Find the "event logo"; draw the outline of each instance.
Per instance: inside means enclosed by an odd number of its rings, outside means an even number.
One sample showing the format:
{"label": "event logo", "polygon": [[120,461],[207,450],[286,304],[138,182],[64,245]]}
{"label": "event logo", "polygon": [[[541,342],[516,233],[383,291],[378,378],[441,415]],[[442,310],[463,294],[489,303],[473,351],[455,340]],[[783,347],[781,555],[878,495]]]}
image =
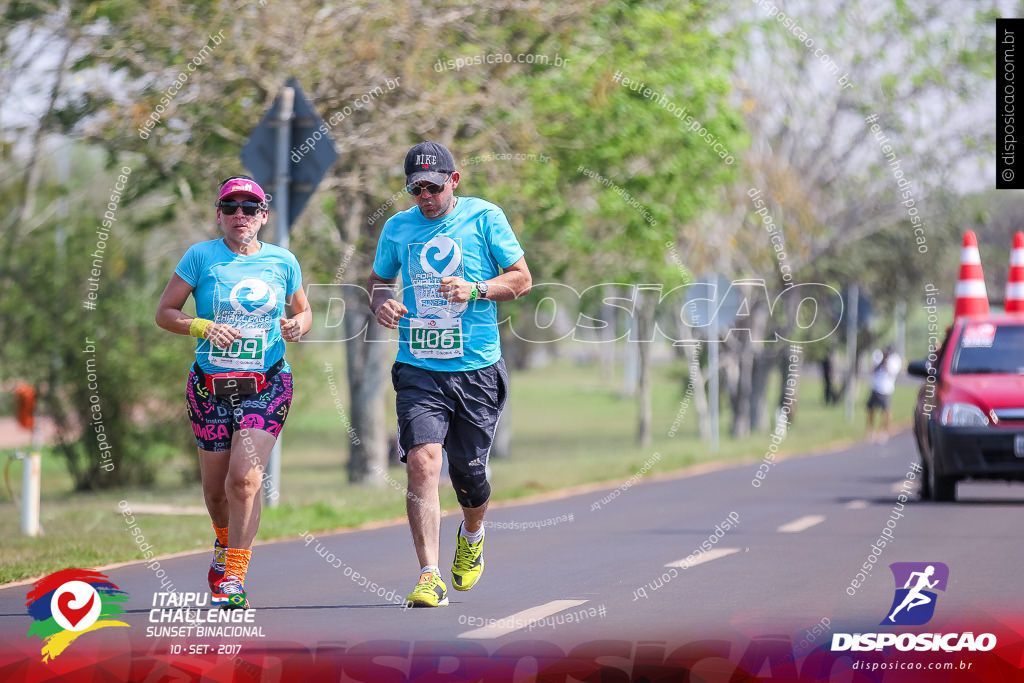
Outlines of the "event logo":
{"label": "event logo", "polygon": [[43,663],[57,657],[78,637],[88,632],[111,626],[129,627],[128,623],[104,618],[116,616],[122,612],[121,603],[127,601],[129,596],[122,591],[103,574],[96,571],[71,568],[54,573],[37,581],[27,596],[26,604],[28,613],[34,620],[26,635],[37,637],[45,641],[41,651]]}
{"label": "event logo", "polygon": [[[925,624],[933,618],[937,597],[935,590],[945,591],[949,575],[948,565],[938,562],[897,562],[889,565],[895,580],[895,595],[885,618],[880,625],[889,626],[898,625],[909,626]],[[923,652],[964,652],[991,651],[997,644],[997,637],[991,633],[976,634],[969,631],[942,633],[837,633],[832,634],[831,651],[872,651],[881,652],[890,647],[902,652],[914,651]]]}
{"label": "event logo", "polygon": [[[263,315],[274,311],[277,305],[277,298],[273,289],[268,283],[256,278],[246,278],[237,283],[232,289],[229,296],[230,303],[234,311],[241,314],[258,315]],[[241,295],[245,289],[250,290],[244,298],[247,303],[243,303]],[[264,302],[259,305],[255,307],[256,302]]]}
{"label": "event logo", "polygon": [[894,598],[887,615],[880,625],[923,625],[933,618],[937,596],[934,590],[945,591],[949,575],[948,565],[937,562],[898,562],[889,565],[894,577],[896,588]]}
{"label": "event logo", "polygon": [[438,235],[423,245],[420,257],[420,264],[424,272],[431,274],[437,277],[445,277],[455,273],[462,261],[461,247],[455,241],[445,235]]}

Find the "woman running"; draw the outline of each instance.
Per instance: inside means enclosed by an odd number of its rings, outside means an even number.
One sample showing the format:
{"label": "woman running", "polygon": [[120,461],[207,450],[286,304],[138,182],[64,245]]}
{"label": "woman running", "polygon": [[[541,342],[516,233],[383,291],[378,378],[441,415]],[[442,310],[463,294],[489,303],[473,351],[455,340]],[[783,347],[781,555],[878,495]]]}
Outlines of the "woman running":
{"label": "woman running", "polygon": [[[158,326],[175,333],[197,337],[196,356],[186,387],[187,408],[197,442],[204,497],[216,535],[208,579],[212,594],[211,603],[227,608],[248,608],[245,579],[260,518],[262,476],[273,447],[287,417],[292,397],[292,373],[284,357],[284,341],[296,342],[311,328],[312,316],[302,285],[301,269],[295,256],[288,250],[257,240],[257,234],[270,217],[265,193],[255,180],[246,176],[233,176],[220,184],[216,217],[222,238],[193,244],[180,260],[159,302],[156,318]],[[181,311],[190,294],[198,312],[194,319]],[[286,302],[291,316],[285,317]]]}

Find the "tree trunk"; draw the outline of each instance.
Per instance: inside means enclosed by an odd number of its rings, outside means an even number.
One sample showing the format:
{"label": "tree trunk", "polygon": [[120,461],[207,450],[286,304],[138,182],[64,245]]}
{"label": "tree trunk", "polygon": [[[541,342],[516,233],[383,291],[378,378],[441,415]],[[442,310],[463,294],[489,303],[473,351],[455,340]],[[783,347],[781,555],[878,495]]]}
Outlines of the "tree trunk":
{"label": "tree trunk", "polygon": [[[529,358],[530,344],[524,341],[511,332],[510,326],[501,326],[499,331],[502,355],[505,360],[507,369],[524,370],[529,367]],[[504,459],[510,457],[512,434],[511,402],[507,400],[494,433],[491,454],[494,459]]]}
{"label": "tree trunk", "polygon": [[47,109],[33,135],[27,162],[25,199],[21,209],[19,220],[15,224],[15,229],[26,222],[35,213],[35,198],[41,177],[40,161],[46,156],[43,152],[43,145],[46,136],[53,124],[53,114],[59,97],[62,93],[64,80],[68,69],[68,62],[74,42],[68,29],[71,15],[70,3],[65,0],[62,4],[61,14],[65,21],[63,44],[57,64],[54,68],[54,81],[49,94]]}
{"label": "tree trunk", "polygon": [[641,290],[637,295],[636,326],[638,333],[638,339],[635,343],[637,347],[637,372],[638,414],[637,441],[640,446],[647,446],[651,443],[652,417],[650,375],[650,359],[652,342],[648,341],[652,337],[654,314],[654,306],[649,295]]}
{"label": "tree trunk", "polygon": [[[350,400],[351,423],[359,439],[353,439],[347,469],[349,482],[383,485],[387,465],[388,447],[385,420],[384,398],[392,350],[390,345],[379,340],[384,338],[383,329],[372,317],[362,296],[347,296],[344,323],[346,336],[349,340],[345,342]],[[365,338],[361,332],[365,325]]]}
{"label": "tree trunk", "polygon": [[752,382],[754,355],[749,338],[741,342],[737,352],[737,373],[735,389],[735,397],[732,401],[734,408],[733,412],[731,433],[734,438],[744,438],[750,433],[751,422],[749,397],[752,389]]}
{"label": "tree trunk", "polygon": [[616,348],[617,308],[602,302],[601,307],[601,319],[607,325],[600,333],[599,343],[602,372],[602,377],[606,383],[611,384],[614,380]]}
{"label": "tree trunk", "polygon": [[[388,430],[384,401],[393,351],[391,345],[385,342],[388,332],[375,321],[368,307],[368,294],[361,292],[357,294],[346,288],[344,319],[346,366],[349,389],[351,423],[357,437],[349,447],[348,478],[350,483],[363,483],[384,486],[389,451]],[[351,200],[336,216],[343,241],[352,244],[373,244],[371,237],[363,232],[368,229],[364,209],[368,204],[367,198],[360,193],[353,193]],[[367,276],[372,266],[372,256],[357,252],[351,257],[350,270],[357,279]]]}
{"label": "tree trunk", "polygon": [[[791,390],[787,386],[787,381],[791,379],[790,366],[790,356],[794,354],[795,345],[790,345],[780,359],[781,385],[778,405],[779,411],[787,405],[787,396],[789,400],[786,417],[789,426],[794,423],[798,404],[798,392],[800,385],[800,367],[802,363],[802,355],[800,361],[792,374],[792,379],[795,383]],[[798,350],[796,355],[800,355]]]}
{"label": "tree trunk", "polygon": [[737,334],[739,345],[739,375],[737,389],[738,396],[735,403],[739,409],[734,413],[732,434],[736,438],[746,437],[753,429],[764,429],[766,425],[764,419],[765,394],[770,363],[763,357],[767,332],[769,312],[765,303],[760,302],[753,296],[748,296],[746,302],[749,308],[747,333]]}
{"label": "tree trunk", "polygon": [[512,332],[509,326],[501,326],[499,331],[502,354],[508,368],[518,370],[526,370],[530,364],[530,358],[531,344],[525,341]]}
{"label": "tree trunk", "polygon": [[511,402],[507,402],[498,421],[494,434],[491,455],[496,459],[505,459],[510,456],[511,444],[513,433],[512,427],[511,406]]}
{"label": "tree trunk", "polygon": [[767,406],[767,387],[769,378],[774,365],[773,359],[766,355],[755,355],[753,359],[751,390],[749,397],[751,427],[752,431],[766,431],[769,425]]}
{"label": "tree trunk", "polygon": [[730,431],[735,430],[735,416],[739,413],[741,400],[740,388],[741,368],[740,364],[741,350],[734,335],[729,342],[720,342],[719,355],[720,387],[724,387],[729,403],[732,419]]}
{"label": "tree trunk", "polygon": [[700,356],[701,348],[699,344],[685,344],[684,349],[688,363],[689,373],[688,387],[683,397],[690,396],[697,419],[700,438],[709,442],[711,435],[709,404],[706,392],[706,381],[700,362]]}
{"label": "tree trunk", "polygon": [[624,357],[624,369],[621,393],[623,398],[632,398],[636,396],[639,379],[639,368],[640,364],[638,342],[634,340],[639,339],[638,319],[639,311],[635,308],[629,324],[629,329],[626,339]]}

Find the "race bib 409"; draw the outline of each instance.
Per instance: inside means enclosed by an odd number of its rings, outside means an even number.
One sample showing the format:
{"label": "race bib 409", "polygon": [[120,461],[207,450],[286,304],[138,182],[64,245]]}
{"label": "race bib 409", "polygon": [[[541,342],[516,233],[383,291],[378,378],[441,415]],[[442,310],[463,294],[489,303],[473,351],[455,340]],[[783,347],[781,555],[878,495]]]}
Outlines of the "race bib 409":
{"label": "race bib 409", "polygon": [[234,341],[228,348],[223,349],[211,344],[210,361],[215,366],[239,370],[244,369],[262,369],[264,364],[267,336],[265,330],[253,330],[241,330],[244,336]]}

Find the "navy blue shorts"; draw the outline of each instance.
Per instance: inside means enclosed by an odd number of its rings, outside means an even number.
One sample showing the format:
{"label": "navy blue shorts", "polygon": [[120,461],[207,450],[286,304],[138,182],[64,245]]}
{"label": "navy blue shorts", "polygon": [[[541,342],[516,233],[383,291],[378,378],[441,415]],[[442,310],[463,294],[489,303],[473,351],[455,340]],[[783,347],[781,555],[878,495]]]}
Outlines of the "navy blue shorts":
{"label": "navy blue shorts", "polygon": [[883,412],[889,412],[891,395],[887,394],[883,394],[873,390],[872,391],[867,402],[867,409],[871,410],[879,407]]}
{"label": "navy blue shorts", "polygon": [[446,451],[454,481],[460,473],[466,476],[481,476],[485,470],[498,420],[507,398],[508,377],[504,359],[492,365],[472,371],[446,372],[431,371],[397,361],[392,367],[392,380],[396,395],[400,459],[405,462],[407,452],[417,445],[427,443],[441,443]]}

